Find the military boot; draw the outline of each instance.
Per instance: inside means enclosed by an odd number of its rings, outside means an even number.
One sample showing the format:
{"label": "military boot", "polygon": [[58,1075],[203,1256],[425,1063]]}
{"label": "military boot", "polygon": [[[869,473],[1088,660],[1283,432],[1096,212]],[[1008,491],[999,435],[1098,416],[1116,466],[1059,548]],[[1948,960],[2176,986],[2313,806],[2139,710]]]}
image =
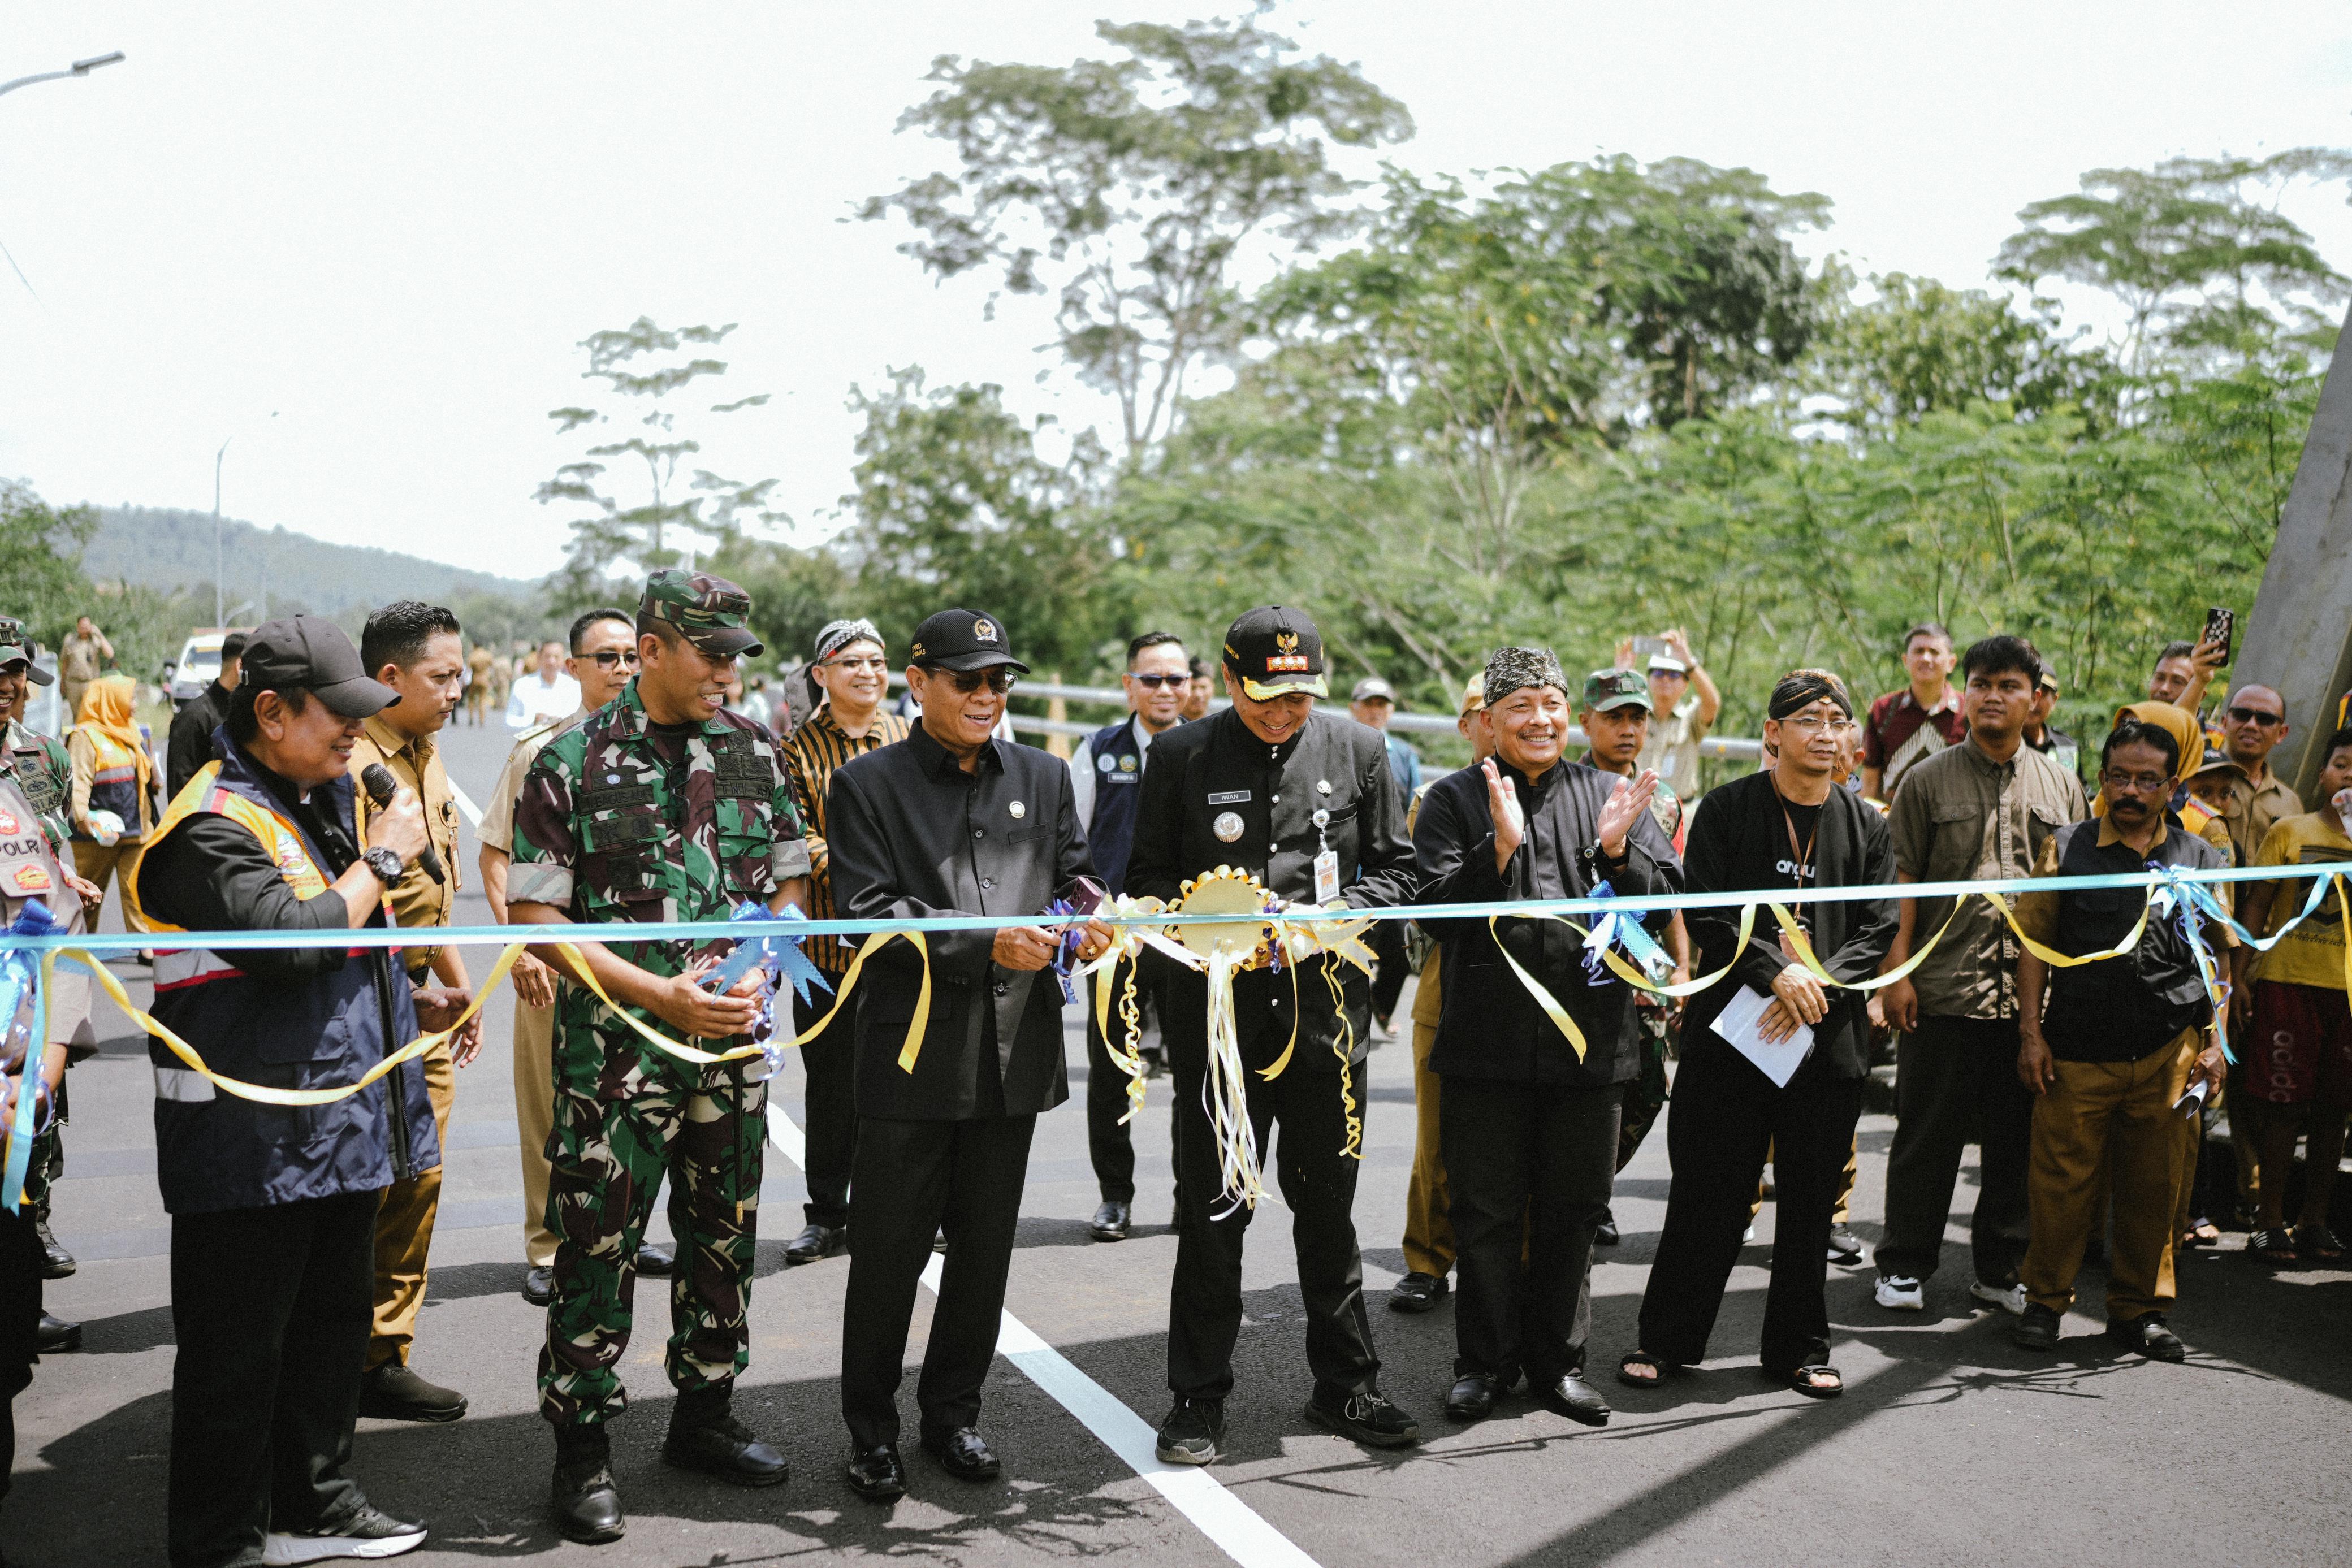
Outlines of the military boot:
{"label": "military boot", "polygon": [[596,1545],[619,1541],[625,1534],[625,1521],[609,1464],[609,1438],[604,1424],[556,1427],[557,1457],[551,1486],[551,1509],[555,1522],[567,1540]]}

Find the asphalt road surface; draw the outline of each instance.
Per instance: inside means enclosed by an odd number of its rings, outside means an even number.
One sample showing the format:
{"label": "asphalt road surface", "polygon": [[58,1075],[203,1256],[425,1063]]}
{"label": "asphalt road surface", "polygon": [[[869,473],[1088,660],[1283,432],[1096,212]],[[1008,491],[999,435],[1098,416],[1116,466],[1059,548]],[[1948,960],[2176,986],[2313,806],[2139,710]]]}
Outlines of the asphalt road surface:
{"label": "asphalt road surface", "polygon": [[[1965,1296],[1969,1169],[1925,1315],[1891,1315],[1872,1304],[1869,1269],[1834,1270],[1829,1300],[1846,1396],[1818,1404],[1760,1381],[1753,1364],[1774,1218],[1769,1203],[1729,1288],[1708,1364],[1663,1390],[1622,1390],[1605,1376],[1632,1337],[1668,1185],[1664,1136],[1655,1133],[1617,1186],[1624,1242],[1595,1267],[1592,1363],[1617,1411],[1605,1430],[1585,1430],[1515,1398],[1496,1419],[1459,1429],[1439,1409],[1452,1375],[1453,1307],[1410,1318],[1381,1308],[1396,1275],[1413,1121],[1408,1051],[1392,1042],[1372,1055],[1359,1220],[1386,1393],[1423,1419],[1424,1445],[1406,1453],[1370,1453],[1308,1426],[1299,1409],[1309,1390],[1286,1213],[1270,1207],[1253,1227],[1227,1459],[1173,1482],[1182,1511],[1050,1392],[1056,1387],[1117,1442],[1165,1413],[1163,1340],[1171,1266],[1167,1081],[1156,1081],[1138,1133],[1141,1192],[1130,1240],[1095,1245],[1085,1224],[1097,1199],[1085,1150],[1082,1042],[1071,1012],[1072,1101],[1040,1122],[1006,1308],[1034,1338],[1008,1330],[989,1383],[982,1425],[1006,1462],[1006,1479],[979,1488],[949,1479],[909,1448],[910,1495],[885,1511],[848,1491],[835,1378],[846,1258],[787,1269],[782,1245],[802,1224],[797,1168],[770,1152],[749,1369],[736,1410],[788,1453],[794,1473],[784,1488],[748,1492],[663,1467],[656,1457],[672,1398],[659,1364],[667,1321],[658,1283],[645,1291],[625,1372],[637,1404],[615,1429],[615,1469],[631,1521],[626,1541],[606,1549],[565,1544],[544,1517],[552,1444],[534,1406],[533,1364],[543,1317],[520,1301],[520,1182],[504,994],[489,1007],[488,1045],[461,1082],[416,1367],[471,1396],[470,1415],[446,1427],[362,1422],[355,1471],[373,1500],[433,1527],[415,1563],[738,1564],[890,1555],[980,1566],[1098,1559],[1165,1564],[1360,1564],[1947,1563],[2336,1563],[2352,1560],[2352,1474],[2342,1458],[2352,1381],[2352,1272],[2256,1268],[2229,1244],[2185,1258],[2176,1325],[2191,1350],[2180,1367],[2116,1354],[2102,1338],[2096,1270],[2056,1355],[2032,1357],[2009,1346],[2006,1319]],[[67,1168],[54,1222],[80,1271],[48,1287],[51,1310],[87,1324],[84,1350],[47,1359],[17,1402],[18,1466],[0,1528],[11,1561],[56,1568],[160,1562],[173,1347],[167,1271],[169,1224],[154,1188],[148,1065],[133,1026],[101,1000],[102,1053],[76,1070]],[[459,784],[480,799],[504,754],[504,732],[457,728],[445,741]],[[1855,1228],[1874,1241],[1891,1121],[1864,1120]],[[468,842],[461,921],[485,922]],[[800,1073],[790,1068],[778,1092],[797,1119]],[[909,1343],[919,1359],[930,1306],[926,1293]],[[143,993],[145,967],[125,960],[116,970]]]}

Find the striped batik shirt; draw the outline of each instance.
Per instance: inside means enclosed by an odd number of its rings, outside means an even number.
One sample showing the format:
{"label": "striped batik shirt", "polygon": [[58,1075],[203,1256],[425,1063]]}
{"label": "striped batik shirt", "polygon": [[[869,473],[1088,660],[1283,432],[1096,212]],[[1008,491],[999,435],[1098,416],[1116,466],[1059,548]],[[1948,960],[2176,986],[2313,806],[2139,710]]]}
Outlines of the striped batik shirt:
{"label": "striped batik shirt", "polygon": [[[908,721],[887,712],[878,713],[864,736],[852,737],[836,724],[829,704],[818,707],[784,742],[782,749],[789,780],[801,807],[812,866],[811,918],[823,919],[835,917],[827,840],[826,793],[833,772],[852,758],[908,737]],[[822,970],[836,978],[846,971],[858,944],[832,936],[812,936],[804,946],[808,957]]]}

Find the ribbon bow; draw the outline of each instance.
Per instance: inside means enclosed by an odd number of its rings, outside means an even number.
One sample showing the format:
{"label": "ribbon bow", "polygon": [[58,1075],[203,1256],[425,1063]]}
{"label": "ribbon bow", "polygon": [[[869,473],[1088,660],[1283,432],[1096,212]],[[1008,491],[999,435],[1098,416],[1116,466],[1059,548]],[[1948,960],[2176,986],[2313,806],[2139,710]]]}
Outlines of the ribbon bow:
{"label": "ribbon bow", "polygon": [[[792,1044],[792,1030],[776,1030],[773,1006],[787,981],[803,1004],[812,998],[812,986],[831,991],[831,985],[800,949],[805,936],[781,930],[774,935],[740,940],[730,956],[704,978],[701,985],[715,994],[723,995],[756,967],[761,973],[761,1010],[751,1033],[761,1040],[772,1073],[782,1066],[782,1051]],[[746,899],[731,912],[730,918],[737,922],[786,925],[805,920],[805,915],[791,904],[779,914],[760,901]]]}
{"label": "ribbon bow", "polygon": [[[1612,945],[1620,948],[1654,983],[1664,980],[1673,970],[1673,961],[1648,933],[1640,914],[1612,912],[1602,915],[1585,934],[1583,965],[1588,979],[1596,986],[1604,982],[1606,955]],[[1601,899],[1616,898],[1612,884],[1604,880],[1594,888],[1591,896]]]}

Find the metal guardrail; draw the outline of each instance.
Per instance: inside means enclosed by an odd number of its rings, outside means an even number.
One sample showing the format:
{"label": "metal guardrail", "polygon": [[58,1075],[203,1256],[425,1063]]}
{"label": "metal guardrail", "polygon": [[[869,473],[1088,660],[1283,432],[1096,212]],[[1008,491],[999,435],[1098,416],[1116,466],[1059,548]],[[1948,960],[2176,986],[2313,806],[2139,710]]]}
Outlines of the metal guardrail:
{"label": "metal guardrail", "polygon": [[[1123,690],[1023,679],[1015,690],[1022,695],[1085,703],[1122,709],[1128,705]],[[1761,760],[1761,742],[1755,739],[1711,737],[1698,743],[1701,757],[1753,762]],[[1391,718],[1389,728],[1402,733],[1455,736],[1455,723],[1438,715],[1399,712]],[[1082,737],[1100,727],[1014,714],[1009,716],[1014,729]],[[1582,747],[1587,740],[1581,729],[1571,726],[1568,745]],[[904,686],[903,674],[893,673],[890,678],[893,687]],[[1230,705],[1224,698],[1212,698],[1212,711]]]}

